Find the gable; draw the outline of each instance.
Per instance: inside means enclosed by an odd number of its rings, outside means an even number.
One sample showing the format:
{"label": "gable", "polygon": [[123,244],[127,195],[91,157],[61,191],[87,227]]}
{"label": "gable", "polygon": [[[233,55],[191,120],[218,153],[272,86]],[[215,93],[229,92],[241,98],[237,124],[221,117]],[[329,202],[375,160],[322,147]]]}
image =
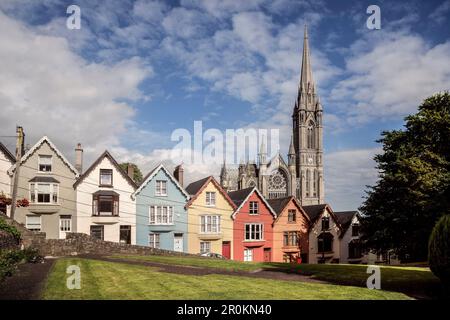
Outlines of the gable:
{"label": "gable", "polygon": [[[231,203],[230,203],[229,199],[223,191],[223,189],[218,185],[214,183],[212,179],[207,183],[206,183],[204,187],[200,190],[196,196],[196,198],[192,201],[191,205],[196,206],[205,206],[206,196],[206,192],[215,192],[216,194],[216,207],[222,206],[225,205],[227,206],[229,210],[234,210],[235,206]],[[224,203],[221,206],[220,203]]]}
{"label": "gable", "polygon": [[[39,153],[39,150],[42,150],[42,148],[48,148],[47,152],[52,152],[52,154],[57,156],[70,171],[77,177],[79,176],[79,172],[75,168],[65,157],[56,147],[50,140],[48,137],[44,136],[28,151],[22,157],[20,161],[20,165],[25,165],[29,159]],[[16,167],[16,163],[8,170],[8,174],[12,175]]]}
{"label": "gable", "polygon": [[180,193],[182,195],[187,199],[189,199],[189,196],[187,192],[183,189],[179,183],[167,169],[166,169],[162,164],[157,167],[151,171],[149,173],[144,179],[144,180],[138,188],[132,195],[133,199],[141,193],[145,188],[149,187],[152,181],[161,178],[159,177],[163,177],[173,185]]}
{"label": "gable", "polygon": [[249,200],[255,194],[264,205],[272,215],[274,219],[278,218],[276,213],[260,192],[255,186],[252,191],[247,194],[249,195],[245,198],[234,212],[232,216],[233,219],[235,219],[236,215]]}
{"label": "gable", "polygon": [[9,161],[11,166],[12,165],[15,163],[15,158],[13,154],[8,150],[4,144],[0,142],[0,152],[3,156],[5,161]]}
{"label": "gable", "polygon": [[[276,222],[282,217],[283,217],[288,214],[289,209],[291,208],[295,208],[304,218],[307,223],[311,222],[308,216],[294,197],[290,197],[289,201],[285,204],[283,208],[280,209],[277,213],[277,217],[275,221]],[[269,203],[270,205],[270,200]]]}
{"label": "gable", "polygon": [[341,226],[339,222],[336,218],[336,216],[332,210],[327,204],[324,209],[316,218],[312,223],[310,227],[311,230],[321,223],[322,219],[322,217],[327,216],[329,216],[336,227],[342,232],[342,230]]}

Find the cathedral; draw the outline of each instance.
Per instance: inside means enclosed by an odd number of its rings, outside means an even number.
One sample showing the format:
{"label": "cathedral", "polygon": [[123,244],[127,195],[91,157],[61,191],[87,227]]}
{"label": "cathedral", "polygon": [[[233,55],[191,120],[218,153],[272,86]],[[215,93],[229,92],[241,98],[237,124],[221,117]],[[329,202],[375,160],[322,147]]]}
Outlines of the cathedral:
{"label": "cathedral", "polygon": [[301,205],[311,205],[324,203],[323,152],[323,129],[322,124],[323,110],[312,75],[311,61],[307,28],[305,25],[301,72],[297,98],[294,105],[292,117],[293,130],[286,163],[279,151],[272,159],[267,159],[267,151],[263,140],[259,148],[257,163],[254,161],[242,162],[238,168],[227,168],[225,162],[220,173],[220,181],[225,190],[230,191],[256,186],[267,199],[281,198],[288,196],[294,196],[300,201]]}

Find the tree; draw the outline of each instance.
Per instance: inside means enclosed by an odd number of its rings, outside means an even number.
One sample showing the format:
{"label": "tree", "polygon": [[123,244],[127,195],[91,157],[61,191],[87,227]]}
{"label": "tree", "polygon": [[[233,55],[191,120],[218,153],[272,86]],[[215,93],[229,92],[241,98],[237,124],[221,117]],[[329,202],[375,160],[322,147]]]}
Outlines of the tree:
{"label": "tree", "polygon": [[431,271],[438,277],[440,278],[446,292],[449,293],[450,285],[450,215],[443,215],[439,220],[433,229],[430,237],[429,244],[429,262]]}
{"label": "tree", "polygon": [[379,179],[375,185],[368,187],[366,198],[360,209],[362,213],[362,231],[368,247],[381,251],[392,249],[403,258],[409,258],[413,260],[426,260],[428,240],[432,229],[438,219],[445,213],[449,213],[450,203],[450,97],[449,92],[437,94],[426,99],[419,108],[418,113],[405,118],[405,129],[401,130],[386,131],[382,133],[382,138],[376,142],[383,143],[383,153],[375,156],[379,173]]}
{"label": "tree", "polygon": [[121,163],[120,166],[126,173],[127,171],[128,165],[130,165],[132,166],[134,170],[133,177],[133,181],[138,184],[142,183],[143,177],[142,173],[136,164],[131,163],[127,162],[128,163]]}

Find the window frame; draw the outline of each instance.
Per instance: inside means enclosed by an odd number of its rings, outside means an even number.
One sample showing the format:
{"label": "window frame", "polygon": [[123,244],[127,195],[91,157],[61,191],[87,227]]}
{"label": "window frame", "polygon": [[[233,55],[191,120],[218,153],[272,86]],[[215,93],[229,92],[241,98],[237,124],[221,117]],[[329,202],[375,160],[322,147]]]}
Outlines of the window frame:
{"label": "window frame", "polygon": [[[249,215],[259,215],[259,202],[257,201],[250,201],[249,204]],[[256,209],[255,207],[256,205]]]}
{"label": "window frame", "polygon": [[[321,222],[321,231],[326,231],[330,230],[330,217],[324,217],[326,216],[322,217]],[[325,228],[325,224],[323,223],[326,221],[327,228]]]}
{"label": "window frame", "polygon": [[161,240],[160,233],[152,232],[150,234],[149,232],[148,244],[150,248],[159,249],[161,248]]}
{"label": "window frame", "polygon": [[216,207],[216,192],[212,191],[206,191],[206,206]]}
{"label": "window frame", "polygon": [[[90,236],[96,239],[104,241],[104,234],[105,236],[104,230],[104,226],[102,225],[90,225]],[[93,229],[97,229],[101,231],[101,237],[99,238],[93,235],[92,233]]]}
{"label": "window frame", "polygon": [[[50,155],[39,154],[38,157],[38,172],[43,173],[52,173],[53,165],[53,157],[54,156]],[[50,159],[50,164],[41,164],[41,159],[44,158]],[[41,170],[41,165],[44,166],[49,166],[50,168],[50,170]]]}
{"label": "window frame", "polygon": [[[295,209],[288,209],[288,223],[296,223],[297,221],[297,210]],[[293,218],[292,220],[291,218],[291,213]]]}
{"label": "window frame", "polygon": [[[167,180],[156,180],[155,183],[155,196],[166,196],[168,195],[167,188]],[[164,193],[162,192],[165,191]],[[164,189],[163,187],[164,185]]]}
{"label": "window frame", "polygon": [[[259,241],[264,241],[264,224],[262,223],[246,223],[244,227],[244,241],[248,242]],[[259,238],[256,237],[257,234],[260,234]],[[257,230],[257,227],[259,227],[259,230]],[[246,229],[249,228],[249,230]]]}
{"label": "window frame", "polygon": [[[244,262],[252,262],[253,260],[253,249],[249,248],[244,248]],[[249,258],[250,256],[250,260]],[[251,254],[248,254],[249,253]]]}
{"label": "window frame", "polygon": [[[92,216],[101,217],[118,217],[119,215],[119,210],[120,196],[118,195],[103,195],[99,194],[97,195],[93,195],[92,202]],[[106,197],[111,198],[112,205],[112,209],[111,214],[101,214],[100,207],[100,198],[108,198]],[[107,213],[106,211],[102,213]]]}
{"label": "window frame", "polygon": [[[211,253],[211,241],[200,241],[200,245],[199,246],[200,250],[200,254],[209,253]],[[203,247],[206,246],[207,248],[207,250],[202,250],[202,246]]]}
{"label": "window frame", "polygon": [[[30,182],[29,185],[29,197],[30,201],[32,204],[41,205],[58,205],[59,203],[59,183],[43,182]],[[49,187],[49,192],[47,193],[40,193],[39,190],[39,185],[48,185]],[[45,201],[39,201],[39,194],[44,195],[48,195],[49,202]],[[55,195],[56,197],[56,201],[54,201],[55,199]],[[56,188],[56,193],[55,191]]]}
{"label": "window frame", "polygon": [[[359,237],[360,235],[360,225],[359,223],[355,223],[351,225],[351,236],[354,237]],[[356,233],[355,231],[356,228]]]}
{"label": "window frame", "polygon": [[[149,208],[149,225],[174,225],[174,208],[175,207],[171,206],[150,205]],[[164,209],[166,209],[166,222],[163,222],[164,213]]]}
{"label": "window frame", "polygon": [[202,234],[217,234],[221,233],[221,217],[220,215],[208,214],[202,214],[204,215],[200,215],[200,228],[199,233]]}
{"label": "window frame", "polygon": [[[325,233],[321,233],[317,238],[317,252],[320,253],[324,253],[333,252],[334,238],[334,236],[329,232],[323,232]],[[325,238],[326,236],[329,241],[330,239],[329,246],[329,248],[328,247],[328,246],[325,246]],[[320,243],[322,243],[322,247],[321,247]],[[322,239],[322,242],[320,240],[318,239]],[[329,250],[325,250],[325,249],[330,249]]]}
{"label": "window frame", "polygon": [[[40,215],[26,215],[26,220],[25,225],[28,230],[32,231],[41,232],[42,228],[42,216]],[[28,219],[31,218],[38,218],[39,220],[39,228],[29,228],[29,223]],[[33,224],[36,225],[38,224]]]}
{"label": "window frame", "polygon": [[[100,169],[99,172],[99,186],[102,187],[112,187],[113,185],[113,170],[111,169]],[[102,176],[105,175],[105,171],[106,172],[110,173],[111,180],[110,184],[106,184],[102,183]]]}

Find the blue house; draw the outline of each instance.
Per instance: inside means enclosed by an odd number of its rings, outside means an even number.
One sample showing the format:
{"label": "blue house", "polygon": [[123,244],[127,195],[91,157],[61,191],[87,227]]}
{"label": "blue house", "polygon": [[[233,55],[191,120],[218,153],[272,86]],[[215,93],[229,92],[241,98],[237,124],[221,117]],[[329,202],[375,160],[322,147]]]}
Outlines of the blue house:
{"label": "blue house", "polygon": [[146,246],[168,250],[187,252],[188,244],[188,223],[187,212],[185,206],[190,197],[183,188],[183,170],[181,166],[177,166],[174,172],[175,177],[161,164],[147,175],[137,190],[132,194],[132,198],[136,200],[136,244]]}

